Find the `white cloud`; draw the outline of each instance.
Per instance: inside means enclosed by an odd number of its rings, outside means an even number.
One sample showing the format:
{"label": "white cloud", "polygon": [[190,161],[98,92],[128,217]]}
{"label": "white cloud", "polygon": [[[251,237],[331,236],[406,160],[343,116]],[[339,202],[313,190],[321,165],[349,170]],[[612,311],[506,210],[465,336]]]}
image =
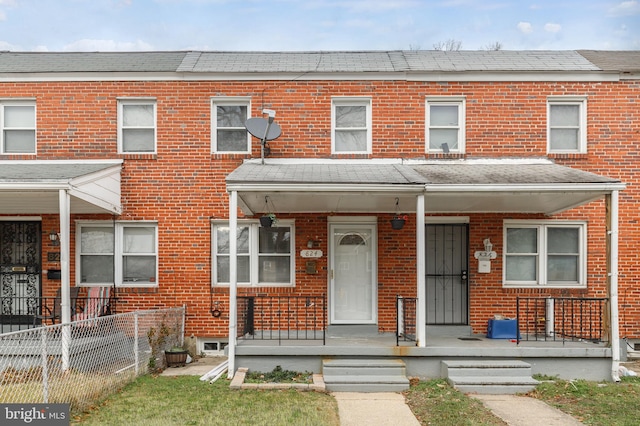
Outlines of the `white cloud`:
{"label": "white cloud", "polygon": [[7,17],[4,11],[0,11],[0,21],[6,21]]}
{"label": "white cloud", "polygon": [[519,22],[517,25],[517,27],[522,33],[527,34],[531,33],[533,32],[533,28],[531,23],[527,22]]}
{"label": "white cloud", "polygon": [[153,50],[152,45],[139,40],[132,42],[119,42],[111,40],[82,39],[69,44],[65,45],[63,49],[65,51],[138,51]]}
{"label": "white cloud", "polygon": [[624,1],[609,9],[607,15],[611,17],[630,16],[636,15],[640,14],[640,1],[636,0],[628,0]]}
{"label": "white cloud", "polygon": [[545,31],[549,32],[554,33],[560,32],[562,28],[560,24],[548,23],[544,26]]}

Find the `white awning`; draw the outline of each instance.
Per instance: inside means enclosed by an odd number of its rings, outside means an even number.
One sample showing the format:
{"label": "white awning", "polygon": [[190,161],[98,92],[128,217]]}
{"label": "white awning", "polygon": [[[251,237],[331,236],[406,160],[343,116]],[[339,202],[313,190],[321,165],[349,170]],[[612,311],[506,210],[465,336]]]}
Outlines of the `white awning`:
{"label": "white awning", "polygon": [[120,214],[122,210],[121,201],[121,172],[123,160],[30,160],[26,161],[14,160],[0,161],[0,214],[52,214],[59,213],[59,190],[66,190],[71,196],[70,212],[87,214],[102,213]]}

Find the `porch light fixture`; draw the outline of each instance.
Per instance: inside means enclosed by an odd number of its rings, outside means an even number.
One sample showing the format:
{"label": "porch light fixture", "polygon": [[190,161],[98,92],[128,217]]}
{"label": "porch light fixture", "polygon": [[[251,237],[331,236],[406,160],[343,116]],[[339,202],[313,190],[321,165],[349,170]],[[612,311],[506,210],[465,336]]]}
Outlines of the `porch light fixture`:
{"label": "porch light fixture", "polygon": [[403,228],[407,219],[407,215],[404,215],[400,213],[399,206],[399,198],[396,197],[395,202],[395,213],[393,217],[390,222],[393,230],[399,230]]}
{"label": "porch light fixture", "polygon": [[59,239],[59,235],[55,231],[51,231],[49,234],[49,238],[52,243],[53,246],[59,246],[60,244]]}

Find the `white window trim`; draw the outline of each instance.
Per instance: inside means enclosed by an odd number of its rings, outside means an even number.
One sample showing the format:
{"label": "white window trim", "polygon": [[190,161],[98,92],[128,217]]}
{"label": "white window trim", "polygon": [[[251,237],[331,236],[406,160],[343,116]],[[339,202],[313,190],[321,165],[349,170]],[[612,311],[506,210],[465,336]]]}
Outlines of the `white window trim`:
{"label": "white window trim", "polygon": [[[551,154],[574,153],[587,153],[587,96],[549,96],[547,99],[547,152]],[[552,149],[551,144],[551,105],[577,105],[579,108],[579,124],[578,147],[574,150],[568,150]]]}
{"label": "white window trim", "polygon": [[[342,155],[357,154],[372,154],[372,101],[371,97],[332,97],[331,114],[331,148],[332,154]],[[336,116],[335,112],[337,106],[365,106],[366,112],[366,128],[353,128],[353,130],[366,130],[366,151],[336,151]]]}
{"label": "white window trim", "polygon": [[[248,226],[250,234],[250,246],[249,250],[250,264],[250,283],[237,283],[237,287],[256,288],[279,287],[295,287],[295,275],[296,277],[295,262],[296,255],[295,248],[295,222],[292,220],[279,220],[274,226],[286,226],[290,228],[291,238],[290,267],[290,283],[262,283],[258,282],[259,276],[259,246],[258,242],[260,225],[259,221],[253,220],[238,220],[238,227],[243,227]],[[220,282],[216,282],[217,274],[217,236],[216,227],[221,226],[228,227],[230,222],[222,220],[216,220],[211,222],[212,248],[212,275],[211,273],[212,286],[225,288],[229,287],[230,283]]]}
{"label": "white window trim", "polygon": [[247,121],[251,116],[251,97],[211,97],[211,154],[247,154],[251,153],[251,136],[247,130],[247,149],[240,151],[219,151],[217,148],[217,106],[247,106]]}
{"label": "white window trim", "polygon": [[[0,154],[5,155],[32,155],[37,154],[38,148],[37,114],[37,106],[35,100],[27,99],[0,99]],[[34,109],[34,128],[24,128],[24,130],[34,130],[34,148],[33,152],[5,152],[4,129],[5,131],[4,118],[4,106],[32,106]],[[18,128],[13,128],[14,130]]]}
{"label": "white window trim", "polygon": [[[159,269],[158,234],[158,223],[154,221],[89,221],[81,220],[76,222],[76,285],[86,287],[112,285],[115,283],[116,287],[134,287],[153,288],[159,286],[159,282],[158,273]],[[114,228],[115,224],[114,235],[114,282],[94,283],[89,283],[81,282],[82,271],[81,270],[81,228],[84,226]],[[155,282],[124,282],[122,277],[123,273],[123,256],[124,254],[122,246],[123,236],[123,227],[153,227],[155,230],[155,253],[143,254],[137,254],[146,256],[155,255],[156,259],[155,266]]]}
{"label": "white window trim", "polygon": [[[532,220],[504,220],[503,225],[503,288],[587,288],[587,261],[588,257],[587,248],[588,231],[586,222],[582,221]],[[547,262],[546,229],[551,227],[568,228],[579,228],[579,234],[578,279],[576,283],[566,282],[547,282]],[[537,282],[529,281],[507,281],[506,277],[507,251],[507,228],[534,228],[538,229],[537,236],[538,251],[537,274],[538,279]]]}
{"label": "white window trim", "polygon": [[[117,120],[118,133],[117,131],[117,149],[119,154],[157,154],[157,139],[158,135],[157,120],[157,100],[154,98],[117,98],[118,105]],[[123,142],[123,119],[124,115],[123,106],[126,105],[153,105],[153,128],[154,132],[153,149],[152,151],[124,151]],[[139,127],[142,129],[147,129],[150,127]]]}
{"label": "white window trim", "polygon": [[445,105],[458,106],[458,149],[449,148],[450,153],[457,153],[461,154],[465,153],[466,147],[466,97],[462,96],[427,96],[425,106],[425,149],[427,153],[444,153],[443,149],[431,149],[429,136],[431,127],[430,124],[430,105]]}

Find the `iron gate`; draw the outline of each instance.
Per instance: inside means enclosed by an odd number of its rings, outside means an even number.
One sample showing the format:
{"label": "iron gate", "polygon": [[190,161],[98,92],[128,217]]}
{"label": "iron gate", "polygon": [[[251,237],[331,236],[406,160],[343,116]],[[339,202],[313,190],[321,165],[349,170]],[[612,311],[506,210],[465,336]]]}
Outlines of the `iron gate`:
{"label": "iron gate", "polygon": [[426,281],[427,325],[468,325],[468,294],[468,224],[427,224],[426,229]]}
{"label": "iron gate", "polygon": [[0,322],[2,326],[3,332],[19,329],[21,325],[32,324],[34,316],[39,308],[39,300],[41,292],[41,223],[36,221],[0,221]]}

